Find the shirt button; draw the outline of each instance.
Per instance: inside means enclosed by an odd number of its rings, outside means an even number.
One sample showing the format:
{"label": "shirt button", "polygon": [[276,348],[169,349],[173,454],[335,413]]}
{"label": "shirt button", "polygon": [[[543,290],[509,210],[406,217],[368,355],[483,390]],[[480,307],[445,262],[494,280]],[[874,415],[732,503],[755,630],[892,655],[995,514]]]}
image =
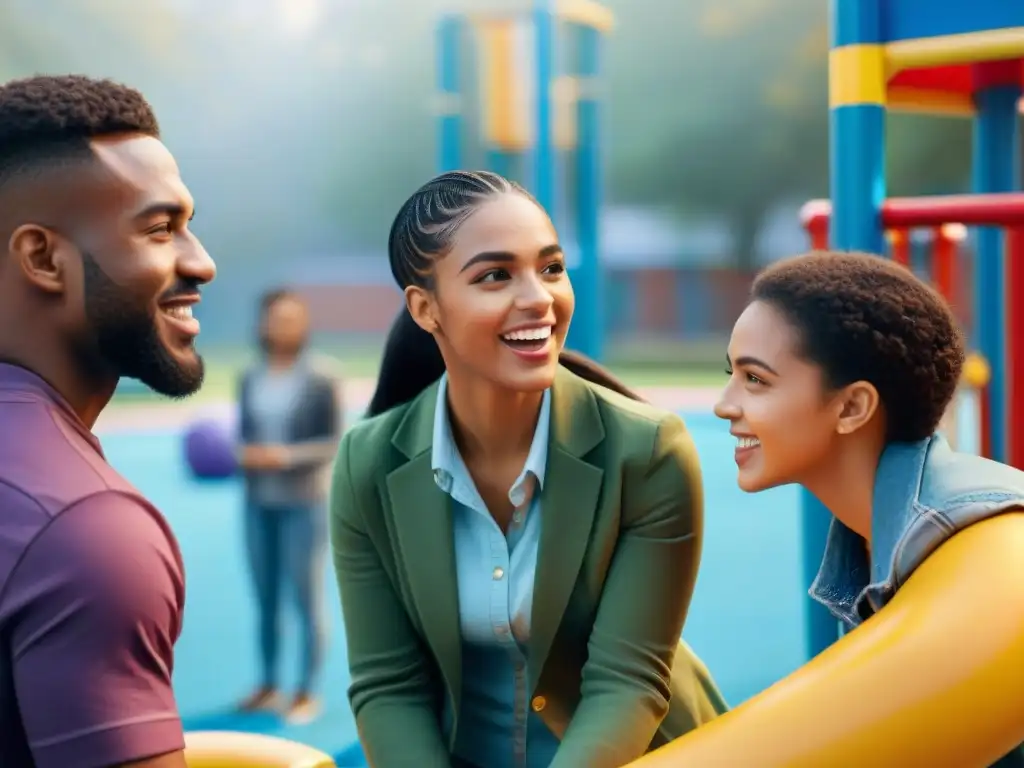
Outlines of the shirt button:
{"label": "shirt button", "polygon": [[523,518],[522,513],[517,511],[513,514],[512,519],[514,523],[518,524],[522,522]]}
{"label": "shirt button", "polygon": [[504,570],[500,567],[496,567],[493,571],[493,579],[497,581],[502,579],[504,575]]}
{"label": "shirt button", "polygon": [[533,711],[538,712],[543,711],[546,706],[546,701],[545,697],[540,695],[533,698],[531,704]]}

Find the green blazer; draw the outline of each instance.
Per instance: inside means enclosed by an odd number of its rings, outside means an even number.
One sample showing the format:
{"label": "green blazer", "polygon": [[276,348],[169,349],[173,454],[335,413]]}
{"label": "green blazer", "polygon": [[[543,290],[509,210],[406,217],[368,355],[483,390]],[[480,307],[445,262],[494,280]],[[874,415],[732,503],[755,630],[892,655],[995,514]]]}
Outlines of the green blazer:
{"label": "green blazer", "polygon": [[[680,418],[591,384],[560,367],[552,389],[551,442],[541,501],[542,527],[527,656],[532,707],[562,742],[552,766],[559,768],[616,768],[712,719],[727,708],[705,667],[680,640],[700,561],[703,505],[700,469],[694,444]],[[330,514],[333,555],[340,590],[352,680],[349,695],[364,750],[373,768],[449,767],[461,696],[461,646],[451,501],[436,485],[430,467],[436,384],[411,402],[354,426],[342,440],[335,466]],[[451,740],[445,740],[440,722],[446,701],[456,715]]]}

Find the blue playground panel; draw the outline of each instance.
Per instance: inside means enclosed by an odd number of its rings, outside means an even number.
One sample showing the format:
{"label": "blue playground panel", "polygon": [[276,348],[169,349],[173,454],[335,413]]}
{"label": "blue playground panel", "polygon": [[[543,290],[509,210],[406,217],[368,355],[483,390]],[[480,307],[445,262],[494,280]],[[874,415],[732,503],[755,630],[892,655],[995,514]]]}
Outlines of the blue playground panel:
{"label": "blue playground panel", "polygon": [[875,4],[860,2],[834,2],[836,17],[832,23],[836,46],[852,43],[879,43],[937,37],[941,36],[994,31],[1024,26],[1024,6],[1017,2],[1002,0],[975,0],[966,11],[966,5],[958,2],[936,2],[932,0],[889,0],[878,5],[880,24],[867,26],[861,22],[874,11]]}
{"label": "blue playground panel", "polygon": [[[363,765],[346,696],[349,679],[337,592],[330,574],[325,572],[331,609],[331,642],[323,681],[324,713],[315,723],[295,728],[268,716],[243,717],[233,714],[230,707],[251,689],[256,677],[255,620],[241,542],[240,489],[238,482],[199,484],[187,478],[179,434],[164,432],[105,435],[102,441],[109,460],[158,505],[172,524],[180,542],[187,572],[187,608],[182,638],[177,647],[175,687],[187,729],[225,729],[259,731],[298,740],[338,756],[340,765]],[[804,661],[803,612],[806,585],[801,584],[799,499],[797,490],[789,486],[749,497],[736,487],[732,440],[724,423],[705,413],[686,416],[702,459],[706,495],[705,547],[697,588],[684,636],[710,668],[730,703],[734,706],[797,668]],[[298,656],[293,635],[286,632],[282,672],[285,682],[297,674]],[[289,625],[287,609],[282,624]]]}

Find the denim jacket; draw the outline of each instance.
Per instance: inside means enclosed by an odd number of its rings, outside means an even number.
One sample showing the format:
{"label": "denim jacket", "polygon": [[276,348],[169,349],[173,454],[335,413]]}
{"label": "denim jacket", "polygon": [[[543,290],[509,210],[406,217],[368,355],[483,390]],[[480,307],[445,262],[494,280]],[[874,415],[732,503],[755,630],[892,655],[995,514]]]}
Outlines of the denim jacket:
{"label": "denim jacket", "polygon": [[944,438],[937,435],[916,443],[893,443],[883,451],[876,477],[873,495],[871,562],[861,538],[837,520],[833,519],[821,567],[809,594],[852,629],[883,608],[916,569],[934,551],[957,532],[977,522],[1015,508],[1024,508],[1024,471],[970,454],[954,452]]}
{"label": "denim jacket", "polygon": [[[302,460],[278,474],[280,483],[289,489],[286,495],[293,496],[296,502],[320,502],[327,494],[327,469],[333,458],[335,446],[330,444],[333,438],[340,438],[343,425],[343,413],[339,401],[335,380],[310,365],[304,372],[304,387],[301,395],[297,400],[289,422],[288,445],[293,447],[302,443],[322,443],[323,447],[316,445],[314,451],[304,453]],[[256,428],[251,403],[251,392],[254,385],[254,375],[257,369],[253,366],[244,373],[238,385],[239,439],[243,445],[256,441]],[[253,501],[258,473],[246,472],[244,476],[247,504]]]}

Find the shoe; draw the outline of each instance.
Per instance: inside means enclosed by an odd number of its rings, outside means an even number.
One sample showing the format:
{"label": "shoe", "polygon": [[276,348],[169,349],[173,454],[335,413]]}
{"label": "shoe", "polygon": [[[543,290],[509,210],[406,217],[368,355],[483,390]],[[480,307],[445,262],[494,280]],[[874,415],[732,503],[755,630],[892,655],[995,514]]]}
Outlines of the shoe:
{"label": "shoe", "polygon": [[298,725],[302,725],[310,723],[319,716],[321,707],[319,701],[314,697],[308,694],[301,693],[296,695],[285,714],[285,719],[289,724]]}
{"label": "shoe", "polygon": [[250,713],[272,711],[279,711],[282,704],[281,696],[275,688],[267,686],[262,686],[255,691],[241,702],[238,707],[239,712]]}

